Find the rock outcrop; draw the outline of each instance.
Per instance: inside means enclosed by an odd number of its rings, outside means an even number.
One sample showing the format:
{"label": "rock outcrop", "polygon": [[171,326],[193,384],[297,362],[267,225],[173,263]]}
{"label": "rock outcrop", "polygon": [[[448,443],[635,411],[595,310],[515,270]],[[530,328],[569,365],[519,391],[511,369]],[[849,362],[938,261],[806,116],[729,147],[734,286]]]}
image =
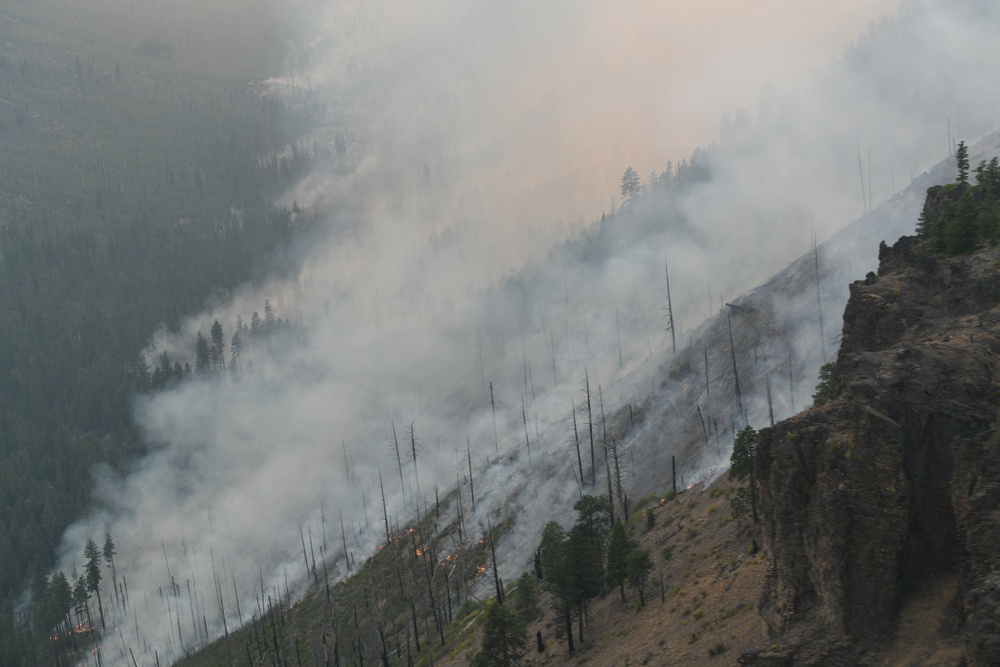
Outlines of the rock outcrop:
{"label": "rock outcrop", "polygon": [[903,238],[891,248],[882,245],[878,275],[853,283],[845,315],[841,349],[823,392],[827,402],[760,432],[757,457],[765,538],[770,568],[759,610],[776,647],[773,664],[863,664],[878,661],[895,631],[903,604],[920,586],[943,576],[957,580],[953,603],[930,630],[963,642],[967,665],[1000,665],[1000,439],[993,430],[1000,390],[1000,251],[990,250],[950,259],[935,259],[917,238]]}

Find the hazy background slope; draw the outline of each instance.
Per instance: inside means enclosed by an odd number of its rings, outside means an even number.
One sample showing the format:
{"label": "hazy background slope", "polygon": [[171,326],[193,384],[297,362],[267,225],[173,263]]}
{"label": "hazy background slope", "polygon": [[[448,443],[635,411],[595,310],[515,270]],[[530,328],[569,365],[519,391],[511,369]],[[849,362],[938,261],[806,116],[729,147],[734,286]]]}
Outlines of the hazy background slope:
{"label": "hazy background slope", "polygon": [[63,530],[91,506],[92,466],[103,463],[122,468],[146,450],[137,435],[130,404],[136,392],[145,390],[138,354],[159,322],[173,323],[234,287],[281,270],[279,258],[292,235],[290,216],[270,199],[304,173],[306,160],[286,161],[283,174],[260,157],[283,148],[306,127],[305,118],[247,86],[248,81],[278,73],[285,45],[273,29],[272,13],[258,3],[234,2],[206,7],[203,3],[63,2],[5,2],[0,13],[0,406],[0,663],[35,663],[42,659],[30,637],[46,636],[47,628],[31,632],[32,607],[18,604],[28,585],[43,586]]}

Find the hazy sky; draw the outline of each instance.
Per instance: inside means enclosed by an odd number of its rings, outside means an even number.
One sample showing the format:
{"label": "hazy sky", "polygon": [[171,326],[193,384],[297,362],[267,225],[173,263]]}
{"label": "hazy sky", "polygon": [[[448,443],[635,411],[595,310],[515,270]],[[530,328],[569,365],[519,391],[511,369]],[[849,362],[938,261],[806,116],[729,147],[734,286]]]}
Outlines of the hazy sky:
{"label": "hazy sky", "polygon": [[640,0],[470,3],[453,0],[382,0],[335,3],[322,12],[322,31],[309,45],[301,75],[335,97],[345,90],[358,91],[357,83],[366,71],[366,112],[382,140],[393,144],[394,157],[420,164],[458,163],[474,186],[504,195],[503,207],[519,220],[544,223],[584,216],[588,221],[610,207],[622,172],[630,164],[644,177],[715,139],[722,114],[743,107],[755,116],[763,87],[786,89],[802,85],[813,71],[828,64],[868,24],[895,10],[895,1],[877,0],[836,3],[791,0],[679,2]]}

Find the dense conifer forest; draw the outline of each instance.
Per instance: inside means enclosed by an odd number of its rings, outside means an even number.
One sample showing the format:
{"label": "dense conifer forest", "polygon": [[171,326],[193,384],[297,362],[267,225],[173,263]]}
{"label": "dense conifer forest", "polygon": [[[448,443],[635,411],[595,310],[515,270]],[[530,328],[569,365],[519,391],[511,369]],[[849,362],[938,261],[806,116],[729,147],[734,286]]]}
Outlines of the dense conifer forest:
{"label": "dense conifer forest", "polygon": [[291,210],[274,205],[270,199],[324,156],[320,148],[295,143],[309,122],[309,108],[292,109],[251,83],[277,73],[281,55],[270,17],[255,3],[247,3],[234,31],[232,18],[190,2],[174,14],[142,3],[75,2],[73,12],[44,1],[7,4],[0,13],[0,406],[0,664],[42,661],[21,596],[28,585],[40,596],[63,529],[89,505],[93,465],[125,466],[143,451],[129,410],[133,396],[163,379],[138,356],[158,325],[171,326],[210,298],[279,269],[282,250],[308,224]]}

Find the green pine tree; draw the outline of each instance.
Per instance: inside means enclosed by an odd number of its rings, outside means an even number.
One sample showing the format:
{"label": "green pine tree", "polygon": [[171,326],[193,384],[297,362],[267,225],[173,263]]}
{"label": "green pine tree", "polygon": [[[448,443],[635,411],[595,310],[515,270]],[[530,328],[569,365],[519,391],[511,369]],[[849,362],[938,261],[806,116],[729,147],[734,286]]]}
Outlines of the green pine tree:
{"label": "green pine tree", "polygon": [[604,552],[612,514],[610,504],[606,496],[587,496],[580,499],[574,506],[578,513],[578,520],[569,533],[567,542],[568,556],[574,579],[572,594],[578,617],[578,635],[583,642],[583,621],[586,616],[586,608],[588,601],[604,593]]}
{"label": "green pine tree", "polygon": [[73,608],[77,618],[77,623],[82,624],[86,617],[87,627],[92,626],[89,616],[89,593],[84,575],[80,575],[75,582],[73,589]]}
{"label": "green pine tree", "polygon": [[974,200],[971,189],[965,191],[953,215],[949,221],[946,230],[947,251],[951,254],[961,254],[974,251],[979,242],[981,225],[979,221],[979,209]]}
{"label": "green pine tree", "polygon": [[86,559],[85,568],[85,573],[87,590],[97,595],[100,615],[101,619],[102,629],[105,627],[105,623],[101,598],[100,591],[101,571],[100,573],[101,555],[96,543],[93,539],[88,539],[84,551],[84,555]]}
{"label": "green pine tree", "polygon": [[963,184],[968,184],[970,165],[968,149],[964,141],[960,141],[956,151],[956,163],[958,170],[957,182]]}
{"label": "green pine tree", "polygon": [[638,591],[640,599],[640,605],[644,606],[645,602],[644,595],[645,587],[648,576],[653,567],[653,563],[649,551],[641,548],[635,548],[628,554],[627,569],[627,580],[630,586]]}
{"label": "green pine tree", "polygon": [[487,601],[483,621],[483,634],[480,652],[475,657],[472,662],[473,667],[516,667],[520,665],[527,650],[527,626],[518,613],[502,605],[495,599],[491,599]]}
{"label": "green pine tree", "polygon": [[568,555],[567,538],[564,530],[556,521],[550,521],[543,531],[539,552],[543,581],[543,589],[550,593],[554,613],[561,619],[566,634],[569,654],[574,652],[574,646],[572,628],[572,606],[574,595],[574,577]]}
{"label": "green pine tree", "polygon": [[515,581],[515,588],[511,596],[513,605],[519,616],[527,623],[533,621],[539,616],[540,612],[538,605],[537,580],[531,573],[525,572]]}
{"label": "green pine tree", "polygon": [[607,568],[606,577],[609,587],[619,587],[621,600],[623,604],[626,601],[624,587],[628,574],[628,557],[634,546],[628,535],[624,525],[619,519],[612,530],[607,551]]}

